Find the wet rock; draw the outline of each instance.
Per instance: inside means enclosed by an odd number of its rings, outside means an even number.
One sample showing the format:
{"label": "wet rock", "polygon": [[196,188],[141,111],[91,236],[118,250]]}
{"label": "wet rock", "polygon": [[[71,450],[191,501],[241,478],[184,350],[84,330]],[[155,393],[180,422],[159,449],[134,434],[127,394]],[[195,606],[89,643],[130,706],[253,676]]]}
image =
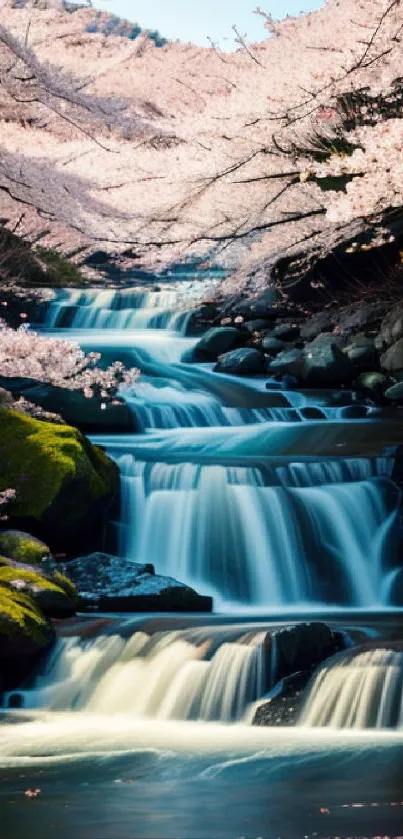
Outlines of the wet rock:
{"label": "wet rock", "polygon": [[100,397],[87,398],[81,390],[71,390],[27,378],[23,379],[0,377],[0,383],[16,396],[21,396],[46,411],[57,414],[63,418],[65,422],[74,426],[88,433],[100,432],[121,433],[131,433],[137,430],[134,417],[126,404],[118,401],[114,404],[106,402]]}
{"label": "wet rock", "polygon": [[305,350],[309,352],[310,348],[320,346],[326,346],[333,345],[338,347],[341,349],[345,347],[347,342],[346,336],[338,333],[325,331],[318,334],[314,339],[314,340],[305,344]]}
{"label": "wet rock", "polygon": [[285,323],[276,325],[273,331],[273,336],[278,339],[287,342],[295,340],[299,337],[300,333],[300,326],[296,324],[289,324]]}
{"label": "wet rock", "polygon": [[275,304],[276,292],[274,288],[270,288],[255,298],[248,298],[238,303],[234,306],[232,311],[234,315],[242,315],[245,319],[250,320],[257,318],[267,320],[275,320],[283,315],[287,316],[287,312],[279,309]]}
{"label": "wet rock", "polygon": [[256,320],[246,321],[243,323],[243,327],[247,332],[251,334],[262,331],[267,329],[267,322],[262,319],[254,319]]}
{"label": "wet rock", "polygon": [[299,380],[303,367],[304,358],[302,350],[298,349],[281,351],[273,361],[269,362],[268,371],[276,376],[291,376]]}
{"label": "wet rock", "polygon": [[257,707],[252,721],[252,725],[259,726],[278,726],[283,727],[296,725],[303,703],[304,691],[312,674],[312,670],[295,673],[291,676],[282,679],[270,694],[266,701]]}
{"label": "wet rock", "polygon": [[388,312],[381,324],[380,330],[376,340],[376,345],[378,349],[383,349],[385,346],[388,347],[394,344],[402,338],[403,338],[403,306],[395,306],[392,311]]}
{"label": "wet rock", "polygon": [[197,343],[194,349],[194,353],[195,357],[201,360],[215,360],[221,355],[244,345],[248,339],[248,334],[233,327],[215,327],[208,330]]}
{"label": "wet rock", "polygon": [[286,342],[279,339],[273,336],[273,332],[264,336],[262,343],[262,349],[271,356],[274,357],[278,356],[279,353],[287,350],[287,346]]}
{"label": "wet rock", "polygon": [[266,686],[269,692],[266,699],[256,710],[252,725],[291,725],[295,723],[302,705],[304,690],[314,670],[324,661],[344,648],[344,638],[340,633],[334,632],[323,622],[313,622],[284,627],[266,634],[264,645],[266,657],[266,672],[270,674],[271,683]]}
{"label": "wet rock", "polygon": [[403,338],[401,338],[388,349],[381,357],[381,367],[389,373],[394,374],[403,371]]}
{"label": "wet rock", "polygon": [[320,408],[312,406],[307,406],[299,410],[301,415],[301,416],[308,420],[322,420],[326,418],[323,412]]}
{"label": "wet rock", "polygon": [[306,347],[303,354],[303,363],[299,378],[302,384],[307,387],[336,386],[347,383],[351,380],[353,368],[349,359],[340,349],[336,344],[326,341],[311,344]]}
{"label": "wet rock", "polygon": [[250,348],[240,348],[219,356],[218,361],[214,369],[217,372],[238,375],[253,375],[263,373],[265,368],[264,356],[256,349]]}
{"label": "wet rock", "polygon": [[96,552],[87,556],[81,557],[63,565],[63,572],[73,581],[86,610],[126,612],[145,612],[149,611],[166,612],[212,612],[212,598],[200,595],[191,588],[172,578],[156,575],[152,565],[134,563],[122,558],[103,553]]}
{"label": "wet rock", "polygon": [[323,622],[310,622],[284,627],[267,633],[264,643],[264,647],[268,664],[267,669],[272,675],[272,685],[281,679],[303,670],[310,670],[340,649],[340,638]]}
{"label": "wet rock", "polygon": [[389,378],[379,372],[375,372],[371,371],[360,375],[354,385],[359,389],[367,391],[377,397],[383,396],[390,382]]}
{"label": "wet rock", "polygon": [[377,326],[382,317],[385,306],[381,308],[379,302],[363,304],[358,306],[354,304],[346,309],[345,311],[340,313],[338,320],[339,325],[342,331],[349,333],[359,330],[370,330]]}
{"label": "wet rock", "polygon": [[388,388],[385,393],[385,396],[388,400],[396,402],[403,405],[403,382],[397,382],[397,383]]}
{"label": "wet rock", "polygon": [[368,415],[368,407],[364,405],[348,405],[340,409],[340,416],[344,419],[365,419]]}
{"label": "wet rock", "polygon": [[356,338],[357,339],[347,346],[346,353],[353,366],[358,370],[364,372],[373,370],[378,365],[378,355],[372,339],[360,336]]}
{"label": "wet rock", "polygon": [[319,334],[333,329],[336,324],[336,316],[334,312],[324,311],[325,312],[320,312],[314,315],[302,324],[300,330],[301,339],[302,338],[308,341],[311,341],[319,335]]}

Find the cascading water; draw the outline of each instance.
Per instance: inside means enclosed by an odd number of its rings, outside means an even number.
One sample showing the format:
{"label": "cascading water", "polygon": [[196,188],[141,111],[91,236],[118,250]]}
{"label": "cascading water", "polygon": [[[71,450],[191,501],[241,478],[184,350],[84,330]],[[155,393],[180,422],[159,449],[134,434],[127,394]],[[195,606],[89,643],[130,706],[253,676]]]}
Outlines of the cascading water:
{"label": "cascading water", "polygon": [[[397,499],[387,479],[372,476],[387,474],[390,464],[387,460],[294,464],[260,468],[216,465],[145,463],[128,453],[117,457],[122,477],[122,517],[120,533],[121,553],[133,562],[153,562],[157,568],[219,598],[220,605],[227,601],[271,607],[323,602],[378,607],[387,601],[388,576],[384,565],[397,522]],[[141,528],[130,527],[133,521],[142,522]],[[343,475],[346,483],[338,483]]]}
{"label": "cascading water", "polygon": [[47,665],[46,672],[38,676],[31,689],[5,695],[4,706],[14,706],[17,698],[25,709],[38,708],[56,711],[76,711],[106,715],[125,714],[137,719],[196,720],[229,722],[241,719],[248,705],[264,694],[266,682],[265,655],[262,642],[265,634],[256,632],[241,635],[233,641],[231,632],[204,631],[196,630],[157,633],[151,637],[143,631],[135,632],[128,641],[116,635],[99,637],[92,641],[82,641],[78,638],[61,639]]}
{"label": "cascading water", "polygon": [[194,277],[192,282],[161,283],[156,287],[60,292],[48,308],[44,326],[81,343],[84,349],[100,351],[108,362],[117,359],[139,366],[142,374],[138,383],[121,394],[132,411],[141,434],[95,438],[118,463],[122,477],[122,512],[117,528],[120,553],[130,561],[154,564],[158,573],[171,575],[215,597],[216,608],[240,606],[270,610],[326,605],[371,608],[387,607],[395,563],[393,543],[397,543],[399,496],[390,479],[394,457],[376,457],[382,450],[379,428],[368,407],[354,405],[354,394],[285,391],[277,383],[213,373],[210,364],[195,364],[193,350],[198,339],[186,336],[191,299],[200,294],[203,283]]}
{"label": "cascading water", "polygon": [[315,676],[307,697],[299,722],[302,726],[364,729],[371,728],[403,728],[403,651],[391,649],[368,649],[357,654],[344,653],[326,663]]}

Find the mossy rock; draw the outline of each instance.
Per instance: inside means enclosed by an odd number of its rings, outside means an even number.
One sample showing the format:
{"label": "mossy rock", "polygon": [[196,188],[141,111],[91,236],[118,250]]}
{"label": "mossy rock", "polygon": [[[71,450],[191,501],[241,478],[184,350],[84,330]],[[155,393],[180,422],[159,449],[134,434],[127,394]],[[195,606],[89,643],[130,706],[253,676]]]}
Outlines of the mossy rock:
{"label": "mossy rock", "polygon": [[40,540],[26,533],[16,530],[8,530],[4,531],[0,531],[0,554],[16,561],[35,565],[40,564],[50,554],[50,550],[48,546]]}
{"label": "mossy rock", "polygon": [[119,476],[117,467],[100,448],[93,446],[83,434],[73,427],[35,420],[16,411],[0,408],[0,491],[9,488],[16,489],[16,499],[10,505],[7,511],[11,524],[41,524],[39,528],[28,528],[51,543],[55,540],[64,548],[63,538],[73,538],[78,531],[85,535],[86,529],[95,522],[118,491],[119,485]]}
{"label": "mossy rock", "polygon": [[47,617],[59,618],[70,617],[76,613],[75,605],[66,590],[48,577],[26,566],[17,567],[16,563],[8,564],[3,563],[0,567],[0,586],[6,586],[12,590],[29,596]]}
{"label": "mossy rock", "polygon": [[33,254],[40,260],[41,266],[44,270],[47,281],[50,286],[64,288],[70,286],[82,286],[84,282],[82,275],[79,268],[56,251],[37,246]]}
{"label": "mossy rock", "polygon": [[52,627],[40,609],[28,595],[22,592],[14,590],[6,585],[0,584],[0,660],[22,656],[34,656],[47,648],[51,642],[54,635]]}

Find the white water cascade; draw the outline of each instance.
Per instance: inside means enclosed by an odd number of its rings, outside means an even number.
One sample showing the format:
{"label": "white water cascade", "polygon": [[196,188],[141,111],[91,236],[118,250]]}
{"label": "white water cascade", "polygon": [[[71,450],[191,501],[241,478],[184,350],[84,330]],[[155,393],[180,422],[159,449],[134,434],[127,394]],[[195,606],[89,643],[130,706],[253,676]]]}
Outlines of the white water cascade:
{"label": "white water cascade", "polygon": [[[397,498],[388,479],[373,476],[387,474],[390,464],[387,459],[284,464],[261,467],[202,465],[195,463],[146,463],[128,453],[116,457],[122,476],[122,516],[119,528],[121,554],[136,562],[152,562],[158,571],[186,581],[200,590],[216,597],[221,607],[227,602],[273,608],[312,603],[343,604],[366,607],[378,607],[387,602],[389,579],[385,564],[397,522]],[[141,522],[141,527],[132,527],[132,522]]]}
{"label": "white water cascade", "polygon": [[91,641],[82,641],[78,638],[61,639],[56,647],[44,673],[38,676],[32,688],[5,695],[4,706],[13,706],[16,697],[20,699],[24,708],[39,708],[56,711],[84,711],[92,714],[109,715],[125,714],[138,719],[151,718],[177,720],[234,721],[242,719],[248,705],[264,694],[265,678],[265,663],[263,645],[264,632],[245,634],[235,641],[225,639],[225,631],[218,634],[205,629],[203,634],[196,630],[159,633],[151,636],[141,631],[135,632],[128,641],[117,635],[101,636]]}
{"label": "white water cascade", "polygon": [[320,669],[309,691],[299,722],[302,726],[363,729],[372,728],[403,728],[403,652],[392,649],[370,649],[357,654],[343,653]]}
{"label": "white water cascade", "polygon": [[[56,293],[56,299],[50,302],[44,324],[47,328],[68,327],[79,329],[160,329],[175,330],[185,335],[193,309],[186,308],[182,291],[173,285],[167,289],[156,290],[136,288],[110,289],[64,290]],[[201,292],[200,285],[193,284],[191,289],[187,289],[187,298]]]}
{"label": "white water cascade", "polygon": [[[172,576],[215,598],[215,607],[281,610],[348,606],[369,609],[387,608],[396,566],[399,495],[392,481],[393,455],[383,457],[382,425],[372,418],[370,406],[356,404],[355,396],[348,390],[337,392],[283,390],[280,383],[260,377],[245,378],[215,373],[211,364],[195,363],[194,349],[198,339],[186,335],[192,304],[205,288],[194,276],[192,281],[173,279],[135,288],[60,291],[45,313],[45,333],[78,341],[84,350],[101,352],[106,364],[118,359],[140,368],[140,381],[121,393],[134,415],[138,433],[94,437],[118,463],[122,478],[122,503],[120,520],[112,523],[120,555],[133,562],[154,564],[157,573]],[[400,441],[400,430],[394,427],[386,441]]]}

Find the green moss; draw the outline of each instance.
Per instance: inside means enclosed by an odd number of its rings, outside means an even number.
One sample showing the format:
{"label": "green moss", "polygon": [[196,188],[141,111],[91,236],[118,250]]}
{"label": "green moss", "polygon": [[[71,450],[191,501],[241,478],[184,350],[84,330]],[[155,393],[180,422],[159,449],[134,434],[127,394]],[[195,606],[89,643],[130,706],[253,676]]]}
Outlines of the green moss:
{"label": "green moss", "polygon": [[30,570],[22,568],[18,568],[11,566],[4,565],[0,567],[0,585],[6,585],[12,588],[18,588],[18,584],[20,583],[40,589],[45,589],[58,592],[62,594],[65,593],[62,588],[55,583],[40,574]]}
{"label": "green moss", "polygon": [[45,266],[46,274],[49,284],[55,287],[80,286],[83,284],[83,278],[78,268],[72,263],[55,251],[43,248],[42,246],[35,249],[35,254]]}
{"label": "green moss", "polygon": [[46,644],[50,635],[49,625],[45,617],[29,596],[13,590],[0,584],[0,635],[10,637],[14,635],[25,636],[40,646]]}
{"label": "green moss", "polygon": [[16,498],[8,510],[10,516],[29,517],[42,520],[51,507],[54,514],[61,518],[64,526],[80,521],[97,501],[110,495],[117,485],[117,470],[104,452],[93,446],[78,430],[68,426],[39,421],[15,411],[0,408],[0,491],[11,486],[16,489]]}
{"label": "green moss", "polygon": [[5,556],[17,561],[35,565],[40,563],[44,558],[50,554],[49,548],[43,543],[36,539],[18,531],[0,531],[0,550]]}
{"label": "green moss", "polygon": [[80,598],[78,594],[75,586],[73,582],[65,575],[60,572],[55,572],[52,577],[54,581],[68,596],[72,602],[76,605],[80,602]]}

